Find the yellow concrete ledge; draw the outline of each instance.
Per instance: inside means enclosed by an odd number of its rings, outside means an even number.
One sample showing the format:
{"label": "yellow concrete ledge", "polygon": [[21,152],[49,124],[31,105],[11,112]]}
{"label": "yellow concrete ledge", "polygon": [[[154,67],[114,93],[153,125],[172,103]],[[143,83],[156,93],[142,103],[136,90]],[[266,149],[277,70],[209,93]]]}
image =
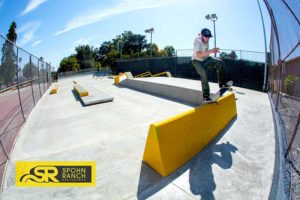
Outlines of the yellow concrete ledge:
{"label": "yellow concrete ledge", "polygon": [[114,82],[116,85],[120,84],[121,81],[128,78],[126,74],[124,73],[120,73],[119,75],[114,78]]}
{"label": "yellow concrete ledge", "polygon": [[75,84],[74,86],[74,90],[77,92],[80,97],[88,96],[89,94],[87,90],[85,88],[78,84]]}
{"label": "yellow concrete ledge", "polygon": [[57,84],[53,84],[55,85],[51,88],[50,93],[51,94],[55,94],[59,91],[58,90],[59,85]]}
{"label": "yellow concrete ledge", "polygon": [[237,114],[235,95],[230,92],[219,99],[217,104],[205,104],[201,106],[157,123],[151,124],[149,130],[146,144],[144,152],[143,160],[154,169],[163,176],[167,176],[179,168],[193,157],[199,152],[217,136]]}

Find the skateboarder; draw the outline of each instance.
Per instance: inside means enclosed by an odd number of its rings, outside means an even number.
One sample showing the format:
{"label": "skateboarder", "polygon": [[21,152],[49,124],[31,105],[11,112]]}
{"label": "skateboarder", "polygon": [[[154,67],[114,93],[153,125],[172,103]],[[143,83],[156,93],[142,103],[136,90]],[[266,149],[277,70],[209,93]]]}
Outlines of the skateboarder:
{"label": "skateboarder", "polygon": [[192,63],[196,70],[199,75],[200,75],[203,95],[203,100],[204,102],[208,102],[212,101],[210,97],[210,90],[207,77],[207,69],[210,68],[214,68],[217,70],[219,85],[220,88],[226,87],[227,80],[226,75],[226,66],[224,62],[222,60],[210,57],[209,55],[215,53],[219,52],[219,48],[217,48],[209,49],[209,39],[212,37],[210,29],[204,28],[194,42],[194,51],[192,57]]}

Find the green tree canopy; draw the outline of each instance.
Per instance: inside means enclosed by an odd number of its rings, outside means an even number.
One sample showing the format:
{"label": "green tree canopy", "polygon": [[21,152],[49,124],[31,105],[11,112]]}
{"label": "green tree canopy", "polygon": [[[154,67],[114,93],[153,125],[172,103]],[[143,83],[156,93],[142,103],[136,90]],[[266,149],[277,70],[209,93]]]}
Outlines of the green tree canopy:
{"label": "green tree canopy", "polygon": [[75,48],[76,53],[76,57],[81,69],[85,69],[93,67],[93,62],[94,64],[97,53],[93,46],[87,45],[79,45],[79,46]]}
{"label": "green tree canopy", "polygon": [[3,45],[1,50],[2,52],[1,62],[0,69],[0,79],[2,83],[6,87],[7,87],[11,86],[13,81],[14,81],[16,74],[16,66],[17,58],[14,46],[15,45],[11,44],[16,42],[17,38],[16,28],[17,26],[15,22],[12,22],[9,29],[8,34],[6,35],[8,40],[10,40],[10,42],[6,40]]}
{"label": "green tree canopy", "polygon": [[223,59],[231,59],[236,60],[237,58],[236,52],[235,51],[231,51],[231,52],[227,54],[226,52],[221,52],[220,54],[220,58]]}
{"label": "green tree canopy", "polygon": [[32,63],[30,68],[30,62],[29,62],[25,64],[23,68],[23,77],[24,77],[28,80],[29,78],[30,80],[32,75],[32,78],[32,79],[37,78],[38,74],[38,69],[37,65],[36,65]]}
{"label": "green tree canopy", "polygon": [[60,63],[60,68],[59,66],[58,72],[76,71],[78,70],[80,66],[79,65],[77,59],[75,55],[74,55],[67,57],[63,58],[63,59]]}
{"label": "green tree canopy", "polygon": [[97,51],[96,60],[103,63],[104,64],[105,64],[108,52],[111,52],[109,51],[113,50],[113,46],[112,42],[108,41],[104,41],[106,42],[103,42]]}
{"label": "green tree canopy", "polygon": [[172,46],[168,46],[164,47],[164,49],[167,53],[168,58],[169,57],[171,57],[175,56],[175,48]]}
{"label": "green tree canopy", "polygon": [[[121,34],[116,36],[110,41],[105,41],[101,44],[99,48],[95,48],[91,46],[87,45],[81,45],[75,48],[76,53],[75,56],[79,65],[79,69],[94,68],[99,68],[99,66],[109,66],[113,68],[118,59],[121,59],[122,54],[122,59],[126,59],[142,57],[150,57],[150,45],[147,41],[145,35],[135,34],[130,31],[125,31]],[[175,55],[175,51],[174,47],[170,46],[166,46],[163,50],[160,50],[157,44],[153,43],[152,46],[152,55],[155,56],[163,56],[161,57],[173,56]],[[71,70],[71,68],[66,67],[62,67],[61,70]],[[60,66],[64,65],[66,57],[64,58]]]}
{"label": "green tree canopy", "polygon": [[11,42],[15,43],[17,39],[17,35],[16,30],[17,26],[15,21],[13,21],[12,24],[11,23],[7,36],[6,34],[7,40],[8,38]]}
{"label": "green tree canopy", "polygon": [[135,53],[139,53],[147,47],[147,40],[145,39],[146,37],[145,35],[135,34],[130,31],[125,31],[125,32],[121,34],[121,38],[122,52],[123,54],[127,54],[129,55]]}

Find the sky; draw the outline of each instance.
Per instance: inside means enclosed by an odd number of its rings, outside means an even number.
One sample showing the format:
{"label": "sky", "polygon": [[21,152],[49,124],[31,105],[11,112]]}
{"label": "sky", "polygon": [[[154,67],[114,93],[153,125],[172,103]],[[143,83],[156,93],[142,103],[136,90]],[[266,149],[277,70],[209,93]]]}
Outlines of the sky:
{"label": "sky", "polygon": [[[205,15],[215,13],[218,17],[216,23],[217,47],[224,49],[235,49],[264,52],[265,50],[263,30],[258,5],[256,0],[137,0],[0,0],[0,33],[5,36],[13,20],[17,23],[17,45],[29,52],[38,57],[44,57],[45,61],[50,62],[56,69],[63,58],[73,54],[76,46],[88,44],[98,48],[105,41],[109,41],[125,31],[132,31],[133,33],[146,35],[145,30],[154,27],[153,40],[161,49],[168,45],[172,45],[177,50],[179,55],[188,52],[180,49],[192,49],[194,40],[201,31],[202,28],[209,28],[213,33],[213,23],[205,18]],[[262,0],[260,0],[266,27],[267,46],[269,50],[270,26],[270,20],[265,6]],[[213,47],[213,40],[210,40],[210,46]],[[151,36],[147,35],[148,43]]]}

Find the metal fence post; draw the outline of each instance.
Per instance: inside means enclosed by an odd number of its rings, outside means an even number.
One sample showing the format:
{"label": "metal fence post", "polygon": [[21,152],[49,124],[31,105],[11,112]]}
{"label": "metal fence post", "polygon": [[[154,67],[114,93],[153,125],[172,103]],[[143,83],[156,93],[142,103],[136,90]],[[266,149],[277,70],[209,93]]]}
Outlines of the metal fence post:
{"label": "metal fence post", "polygon": [[43,65],[42,70],[42,75],[43,83],[44,93],[46,91],[45,84],[45,76],[44,78],[45,74],[44,76],[45,69],[44,68],[45,63],[42,59],[42,67]]}
{"label": "metal fence post", "polygon": [[[47,70],[48,78],[48,89],[50,87],[52,82],[51,71],[51,64],[52,63],[48,64],[48,72]],[[99,68],[98,67],[98,69],[99,69]]]}
{"label": "metal fence post", "polygon": [[49,67],[47,63],[46,66],[46,71],[47,85],[47,89],[49,86]]}
{"label": "metal fence post", "polygon": [[42,97],[40,83],[40,72],[39,74],[40,68],[39,67],[40,63],[40,59],[38,59],[38,80],[40,95],[40,97]]}
{"label": "metal fence post", "polygon": [[178,60],[177,53],[177,49],[175,52],[175,77],[177,77],[177,64]]}
{"label": "metal fence post", "polygon": [[18,95],[20,106],[20,107],[22,114],[24,122],[26,121],[22,105],[22,102],[20,94],[19,83],[19,72],[18,74],[19,68],[18,64],[19,58],[19,50],[17,47],[17,58],[16,69],[17,85]]}
{"label": "metal fence post", "polygon": [[35,101],[33,87],[32,81],[33,83],[32,72],[32,57],[30,54],[30,76],[31,80],[30,83],[31,81],[31,86],[32,94],[34,105],[35,107]]}

